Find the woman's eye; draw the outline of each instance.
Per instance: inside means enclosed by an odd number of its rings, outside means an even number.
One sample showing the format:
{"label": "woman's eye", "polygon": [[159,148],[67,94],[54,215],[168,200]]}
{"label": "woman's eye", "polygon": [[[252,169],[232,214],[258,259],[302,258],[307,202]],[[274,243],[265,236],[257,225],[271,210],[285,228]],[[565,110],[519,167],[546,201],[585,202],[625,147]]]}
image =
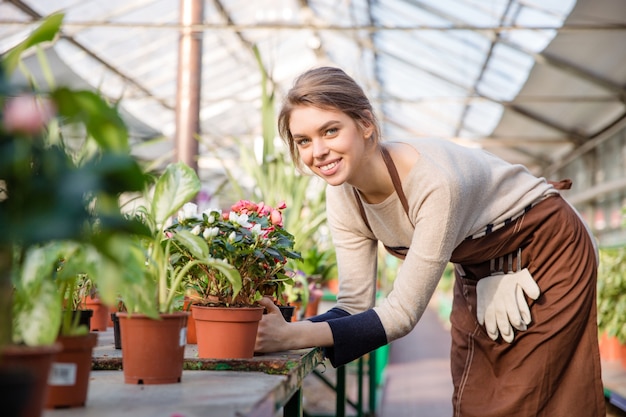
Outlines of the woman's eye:
{"label": "woman's eye", "polygon": [[337,134],[338,130],[337,128],[330,128],[325,131],[325,136],[332,136],[336,134]]}
{"label": "woman's eye", "polygon": [[295,142],[297,146],[304,146],[310,142],[310,139],[306,138],[302,138],[295,141]]}

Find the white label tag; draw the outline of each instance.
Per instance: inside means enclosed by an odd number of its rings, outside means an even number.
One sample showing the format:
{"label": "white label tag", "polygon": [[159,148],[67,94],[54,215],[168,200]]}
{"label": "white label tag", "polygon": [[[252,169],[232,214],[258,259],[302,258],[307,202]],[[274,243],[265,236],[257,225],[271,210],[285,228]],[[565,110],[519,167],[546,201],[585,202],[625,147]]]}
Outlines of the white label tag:
{"label": "white label tag", "polygon": [[180,346],[184,346],[186,345],[187,337],[187,327],[183,327],[180,332],[179,344]]}
{"label": "white label tag", "polygon": [[73,363],[53,363],[51,369],[48,380],[48,385],[53,386],[72,386],[76,384],[77,364]]}

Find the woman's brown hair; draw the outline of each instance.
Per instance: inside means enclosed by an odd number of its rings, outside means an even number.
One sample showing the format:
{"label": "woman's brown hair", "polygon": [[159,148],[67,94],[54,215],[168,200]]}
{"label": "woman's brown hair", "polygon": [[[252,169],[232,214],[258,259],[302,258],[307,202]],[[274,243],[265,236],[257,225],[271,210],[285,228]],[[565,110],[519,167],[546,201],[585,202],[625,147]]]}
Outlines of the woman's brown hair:
{"label": "woman's brown hair", "polygon": [[360,128],[373,125],[374,129],[371,139],[375,144],[380,138],[380,129],[369,100],[360,86],[348,75],[342,69],[331,67],[319,67],[305,72],[298,77],[284,99],[282,107],[278,117],[278,131],[283,141],[287,144],[292,159],[297,166],[301,168],[301,163],[297,148],[289,129],[290,116],[296,106],[312,106],[327,110],[338,110],[352,118]]}

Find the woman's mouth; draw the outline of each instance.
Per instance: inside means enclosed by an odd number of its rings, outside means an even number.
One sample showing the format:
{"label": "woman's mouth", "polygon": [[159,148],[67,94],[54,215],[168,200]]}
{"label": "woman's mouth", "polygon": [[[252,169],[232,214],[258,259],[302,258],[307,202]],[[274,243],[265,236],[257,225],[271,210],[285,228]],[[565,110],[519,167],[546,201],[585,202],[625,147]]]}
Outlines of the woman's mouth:
{"label": "woman's mouth", "polygon": [[320,171],[321,171],[324,173],[326,173],[330,171],[338,165],[338,163],[339,162],[335,161],[328,164],[319,166]]}

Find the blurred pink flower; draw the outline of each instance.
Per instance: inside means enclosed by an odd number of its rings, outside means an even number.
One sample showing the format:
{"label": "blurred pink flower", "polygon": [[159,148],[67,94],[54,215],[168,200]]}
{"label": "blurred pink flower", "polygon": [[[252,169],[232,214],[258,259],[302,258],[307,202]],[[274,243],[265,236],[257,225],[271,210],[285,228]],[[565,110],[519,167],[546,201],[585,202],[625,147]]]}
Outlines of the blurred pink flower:
{"label": "blurred pink flower", "polygon": [[55,114],[56,110],[54,105],[50,100],[41,98],[33,95],[22,95],[8,99],[5,105],[3,122],[5,130],[10,133],[20,133],[34,135],[40,133]]}

